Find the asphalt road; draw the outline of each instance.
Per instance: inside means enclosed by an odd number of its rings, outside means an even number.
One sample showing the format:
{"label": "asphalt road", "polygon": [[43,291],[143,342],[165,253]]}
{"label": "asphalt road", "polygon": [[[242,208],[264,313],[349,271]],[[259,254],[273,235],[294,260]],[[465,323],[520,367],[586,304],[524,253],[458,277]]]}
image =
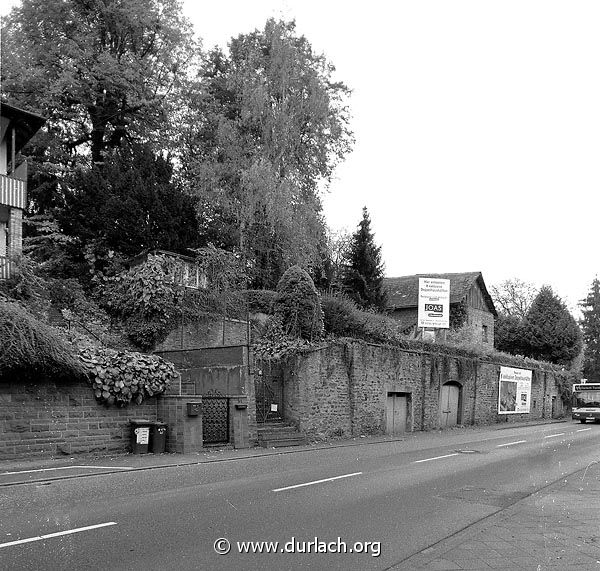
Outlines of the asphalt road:
{"label": "asphalt road", "polygon": [[[88,467],[63,472],[66,479],[31,482],[32,473],[0,475],[0,569],[301,569],[385,569],[557,480],[600,459],[600,425],[580,425],[571,422],[500,430],[481,429],[409,436],[405,441],[325,449],[140,471],[124,470],[77,478],[94,470]],[[280,542],[267,547],[276,553],[241,553],[237,542]],[[231,548],[227,554],[218,555],[213,546],[220,537],[227,540]],[[220,541],[218,548],[227,549],[227,541]]]}

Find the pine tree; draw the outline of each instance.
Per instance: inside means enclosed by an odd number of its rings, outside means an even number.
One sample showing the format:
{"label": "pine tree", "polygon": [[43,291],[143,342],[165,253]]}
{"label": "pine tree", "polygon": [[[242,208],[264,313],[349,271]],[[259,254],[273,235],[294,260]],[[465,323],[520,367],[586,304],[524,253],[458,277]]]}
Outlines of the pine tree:
{"label": "pine tree", "polygon": [[523,329],[524,337],[524,351],[526,356],[558,364],[569,365],[580,352],[582,347],[581,332],[575,320],[559,297],[555,295],[550,286],[543,286],[527,313]]}
{"label": "pine tree", "polygon": [[583,332],[583,338],[585,345],[584,353],[583,372],[584,377],[593,382],[600,382],[600,282],[596,276],[593,281],[589,292],[586,298],[582,301],[580,305],[582,309],[583,319],[581,323]]}
{"label": "pine tree", "polygon": [[366,207],[363,207],[363,217],[356,232],[352,235],[343,282],[346,292],[359,306],[384,310],[386,305],[386,295],[383,286],[384,266],[381,260],[381,247],[375,244],[374,235],[371,229],[371,221]]}

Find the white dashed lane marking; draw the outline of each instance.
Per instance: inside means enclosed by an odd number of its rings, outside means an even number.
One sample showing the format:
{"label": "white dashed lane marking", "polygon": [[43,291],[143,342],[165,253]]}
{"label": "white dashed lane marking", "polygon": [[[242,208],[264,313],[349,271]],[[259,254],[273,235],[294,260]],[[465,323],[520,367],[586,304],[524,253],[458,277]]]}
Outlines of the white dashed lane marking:
{"label": "white dashed lane marking", "polygon": [[104,523],[68,530],[33,537],[0,544],[0,548],[4,548],[43,540],[82,532],[100,528],[110,526],[117,525],[116,521]]}

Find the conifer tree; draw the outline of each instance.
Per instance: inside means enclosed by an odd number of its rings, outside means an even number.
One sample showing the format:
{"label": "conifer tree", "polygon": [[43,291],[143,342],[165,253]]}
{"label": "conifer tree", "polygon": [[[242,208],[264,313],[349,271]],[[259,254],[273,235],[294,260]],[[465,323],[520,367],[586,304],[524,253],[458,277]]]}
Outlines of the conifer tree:
{"label": "conifer tree", "polygon": [[574,358],[580,353],[582,345],[581,334],[579,327],[561,299],[555,295],[550,286],[543,286],[527,313],[524,325],[524,343],[526,356],[536,359],[564,365],[570,365]]}
{"label": "conifer tree", "polygon": [[347,258],[347,262],[343,282],[347,295],[353,299],[357,304],[365,308],[373,308],[384,311],[386,304],[386,295],[383,286],[384,266],[381,260],[381,247],[375,244],[374,235],[371,229],[371,221],[366,207],[363,207],[363,216],[357,230],[352,236]]}
{"label": "conifer tree", "polygon": [[581,323],[583,332],[583,338],[585,345],[583,367],[583,374],[585,378],[592,382],[600,382],[600,282],[596,276],[593,281],[589,292],[586,298],[582,301],[580,305],[582,309],[583,319]]}

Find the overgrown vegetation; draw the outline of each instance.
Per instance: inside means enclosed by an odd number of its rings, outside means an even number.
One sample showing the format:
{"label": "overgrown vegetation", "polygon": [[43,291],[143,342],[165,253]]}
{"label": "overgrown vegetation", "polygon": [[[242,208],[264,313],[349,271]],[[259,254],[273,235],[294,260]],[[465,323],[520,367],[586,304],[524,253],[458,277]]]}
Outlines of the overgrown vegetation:
{"label": "overgrown vegetation", "polygon": [[85,371],[77,356],[77,350],[62,338],[59,332],[37,319],[17,303],[4,298],[0,295],[0,338],[1,342],[0,359],[0,378],[36,378],[40,377],[65,378],[83,378]]}
{"label": "overgrown vegetation", "polygon": [[145,261],[107,280],[103,289],[103,303],[109,313],[121,321],[131,342],[140,349],[149,350],[165,339],[181,320],[209,315],[225,315],[231,317],[245,317],[245,307],[240,287],[244,280],[236,258],[232,254],[213,248],[197,249],[195,261],[191,264],[193,269],[198,271],[200,281],[199,288],[185,288],[182,284],[183,277],[182,262],[178,258],[158,253],[149,254]]}
{"label": "overgrown vegetation", "polygon": [[175,271],[173,260],[159,255],[150,257],[147,261],[109,279],[104,288],[104,303],[108,311],[123,322],[129,338],[135,346],[145,349],[150,349],[165,338],[175,325],[184,290],[172,283]]}

